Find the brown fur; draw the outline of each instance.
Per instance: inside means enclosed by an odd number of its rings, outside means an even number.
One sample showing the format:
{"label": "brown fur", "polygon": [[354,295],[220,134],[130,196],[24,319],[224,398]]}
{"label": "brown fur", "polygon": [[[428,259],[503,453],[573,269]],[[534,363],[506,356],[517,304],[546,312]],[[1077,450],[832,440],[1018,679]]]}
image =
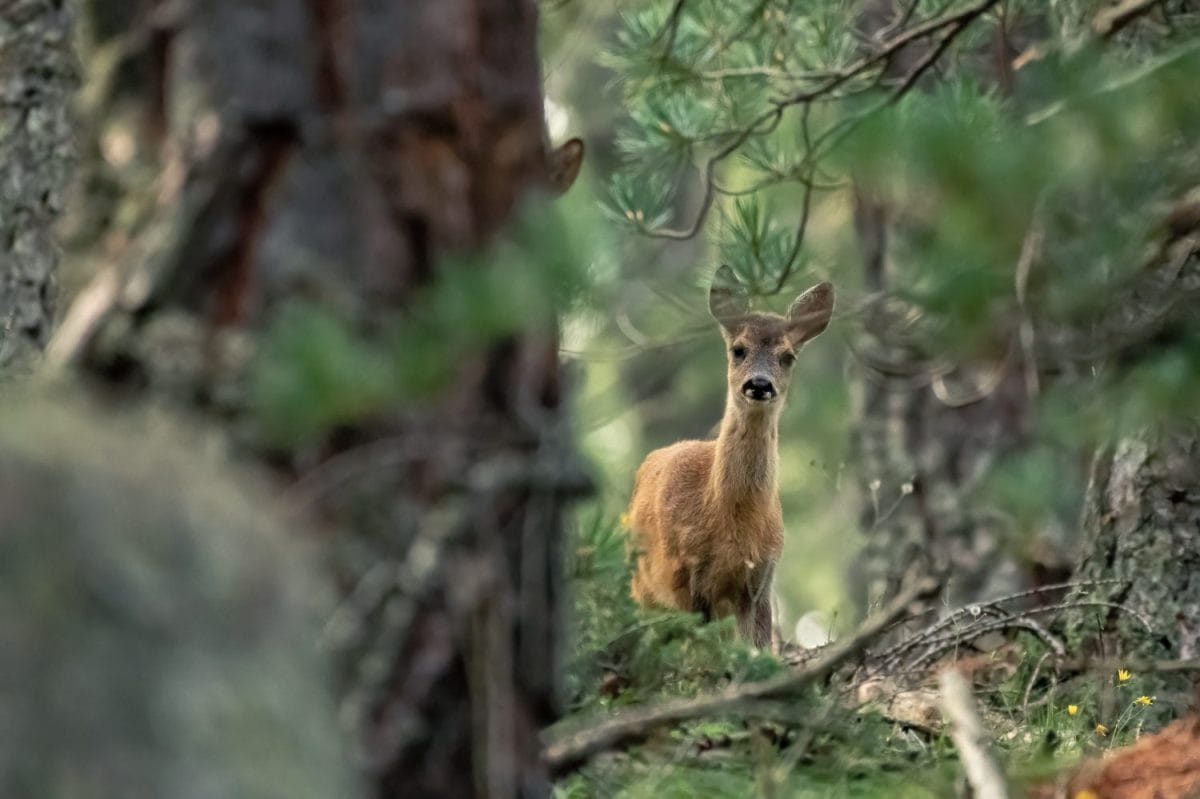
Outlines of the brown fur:
{"label": "brown fur", "polygon": [[1200,796],[1200,717],[1189,715],[1170,724],[1158,733],[1144,736],[1131,745],[1111,751],[1102,758],[1086,761],[1054,783],[1037,786],[1028,793],[1032,799],[1048,799],[1059,797],[1101,799],[1195,799]]}
{"label": "brown fur", "polygon": [[[682,441],[650,453],[638,470],[628,515],[638,556],[630,592],[640,604],[701,612],[706,619],[736,616],[740,635],[760,647],[769,646],[773,624],[770,597],[774,569],[783,545],[783,524],[777,484],[778,424],[796,350],[826,328],[833,309],[833,287],[823,282],[798,297],[787,315],[748,312],[746,299],[716,284],[710,293],[710,309],[721,325],[728,352],[727,404],[716,441]],[[751,378],[768,379],[775,389],[773,401],[750,400],[743,388]],[[730,285],[733,276],[724,266],[717,280]]]}

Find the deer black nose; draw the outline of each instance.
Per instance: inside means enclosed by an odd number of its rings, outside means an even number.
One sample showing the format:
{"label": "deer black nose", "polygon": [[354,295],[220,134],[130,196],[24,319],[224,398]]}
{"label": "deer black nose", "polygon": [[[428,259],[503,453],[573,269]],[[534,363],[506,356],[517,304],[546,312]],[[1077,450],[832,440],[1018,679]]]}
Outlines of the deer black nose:
{"label": "deer black nose", "polygon": [[749,380],[743,385],[742,389],[743,395],[750,399],[760,401],[774,399],[777,393],[775,387],[769,379],[762,377],[756,377]]}

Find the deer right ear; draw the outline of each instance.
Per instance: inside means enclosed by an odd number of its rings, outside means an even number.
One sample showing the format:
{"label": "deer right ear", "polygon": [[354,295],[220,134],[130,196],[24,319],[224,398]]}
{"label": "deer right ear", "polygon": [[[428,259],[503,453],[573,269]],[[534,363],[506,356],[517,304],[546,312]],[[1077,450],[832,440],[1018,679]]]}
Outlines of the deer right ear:
{"label": "deer right ear", "polygon": [[830,282],[822,282],[812,287],[796,298],[788,311],[789,335],[793,345],[797,347],[824,331],[830,322],[834,306],[834,289]]}
{"label": "deer right ear", "polygon": [[742,317],[746,316],[749,311],[749,296],[739,284],[731,268],[727,265],[722,265],[715,274],[709,293],[709,307],[711,315],[727,330],[731,330]]}

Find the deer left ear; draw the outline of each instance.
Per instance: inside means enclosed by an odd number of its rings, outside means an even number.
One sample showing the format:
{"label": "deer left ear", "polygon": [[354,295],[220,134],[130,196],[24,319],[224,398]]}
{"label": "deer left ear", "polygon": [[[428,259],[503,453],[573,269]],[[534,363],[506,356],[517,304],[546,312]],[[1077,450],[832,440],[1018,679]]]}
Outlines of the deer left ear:
{"label": "deer left ear", "polygon": [[789,329],[789,337],[793,346],[799,346],[823,332],[829,324],[834,306],[834,290],[831,282],[822,282],[812,287],[797,297],[788,311]]}
{"label": "deer left ear", "polygon": [[711,315],[729,332],[733,332],[749,310],[749,297],[738,282],[735,274],[728,265],[721,265],[715,274],[709,293],[709,307]]}

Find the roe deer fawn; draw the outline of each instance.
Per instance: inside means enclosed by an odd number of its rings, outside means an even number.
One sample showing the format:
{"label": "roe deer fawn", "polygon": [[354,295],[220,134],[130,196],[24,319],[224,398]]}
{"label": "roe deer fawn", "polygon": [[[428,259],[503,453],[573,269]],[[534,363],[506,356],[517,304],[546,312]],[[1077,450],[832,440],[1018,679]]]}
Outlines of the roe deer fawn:
{"label": "roe deer fawn", "polygon": [[795,299],[787,315],[750,312],[747,295],[726,287],[736,285],[730,268],[722,266],[708,295],[710,311],[719,323],[728,351],[726,406],[716,441],[682,441],[650,453],[637,471],[628,518],[638,556],[630,590],[640,604],[701,612],[706,621],[735,614],[740,635],[762,649],[770,645],[773,626],[770,594],[774,568],[783,546],[783,523],[777,483],[778,423],[797,349],[827,328],[834,305],[833,287],[827,281],[812,287]]}

